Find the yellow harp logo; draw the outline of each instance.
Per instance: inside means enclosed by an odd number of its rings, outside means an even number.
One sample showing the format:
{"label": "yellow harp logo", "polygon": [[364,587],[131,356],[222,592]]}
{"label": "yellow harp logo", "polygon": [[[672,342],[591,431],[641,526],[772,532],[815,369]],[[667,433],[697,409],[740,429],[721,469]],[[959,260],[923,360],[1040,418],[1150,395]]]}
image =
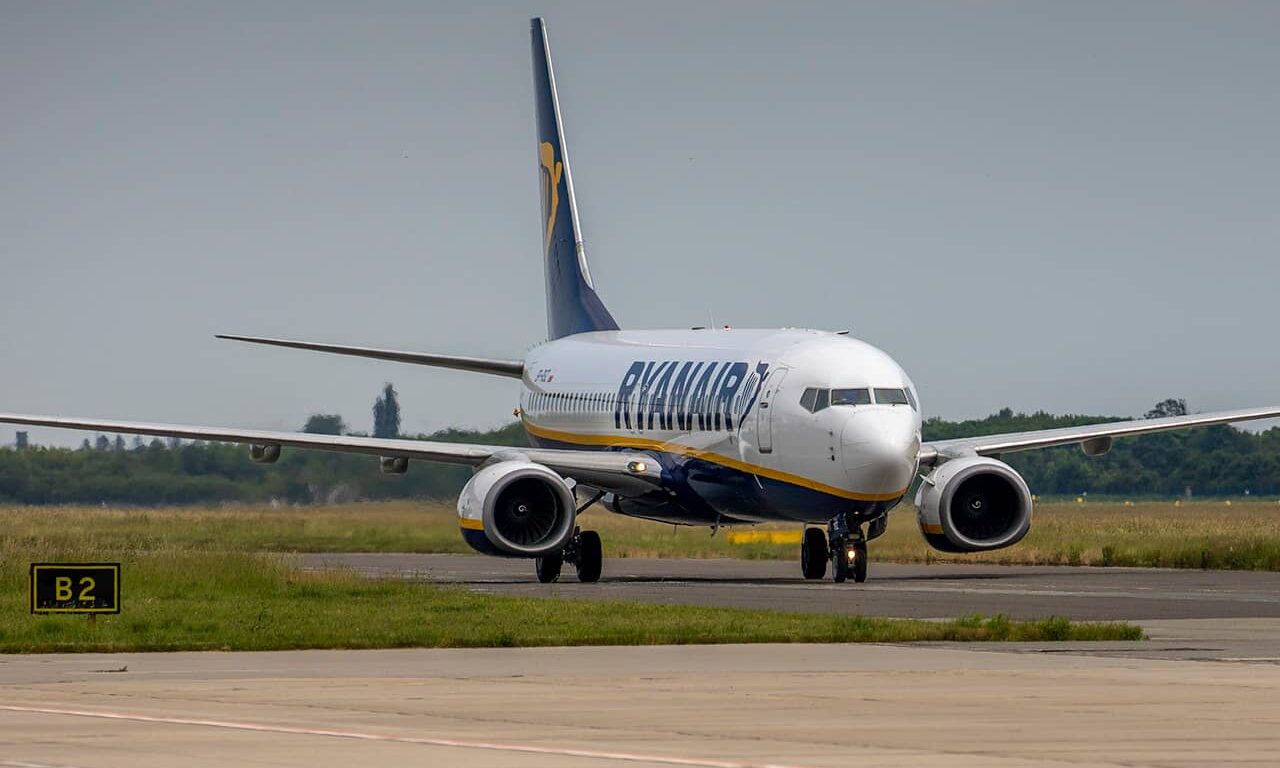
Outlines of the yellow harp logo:
{"label": "yellow harp logo", "polygon": [[563,170],[563,164],[555,160],[555,150],[552,144],[548,142],[541,142],[540,147],[540,166],[542,181],[542,196],[543,210],[546,220],[544,251],[549,253],[550,246],[558,208],[558,189]]}

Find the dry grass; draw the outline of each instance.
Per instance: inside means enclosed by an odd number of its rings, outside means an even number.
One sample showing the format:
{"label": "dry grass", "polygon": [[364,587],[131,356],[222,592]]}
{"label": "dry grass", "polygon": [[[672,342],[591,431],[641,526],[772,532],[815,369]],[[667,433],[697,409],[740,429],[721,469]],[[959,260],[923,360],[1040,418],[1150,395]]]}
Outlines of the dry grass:
{"label": "dry grass", "polygon": [[883,538],[875,542],[877,557],[906,562],[957,561],[1021,564],[1050,564],[1268,570],[1280,570],[1280,505],[1273,502],[1193,502],[1156,501],[1132,503],[1045,503],[1036,507],[1031,532],[1021,543],[1009,549],[968,556],[941,555],[922,546],[910,515],[900,515]]}
{"label": "dry grass", "polygon": [[[470,552],[458,535],[453,507],[434,503],[390,502],[275,509],[265,506],[162,509],[122,509],[87,507],[0,507],[1,534],[12,544],[26,549],[81,547],[127,551],[149,551],[176,548],[205,551],[276,552],[350,551]],[[1031,533],[1023,542],[1009,549],[976,555],[944,555],[927,548],[917,531],[912,507],[904,506],[892,513],[888,533],[871,544],[875,560],[918,563],[940,561],[1033,564],[1113,565],[1280,570],[1280,503],[1254,501],[1177,503],[1168,501],[1134,503],[1044,503],[1037,507]],[[713,538],[707,528],[677,527],[622,517],[594,508],[583,515],[583,525],[601,531],[608,557],[734,557],[752,559],[791,559],[799,556],[796,544],[771,542],[767,536],[746,544],[733,544],[723,532]],[[798,526],[768,525],[746,530],[796,530]]]}

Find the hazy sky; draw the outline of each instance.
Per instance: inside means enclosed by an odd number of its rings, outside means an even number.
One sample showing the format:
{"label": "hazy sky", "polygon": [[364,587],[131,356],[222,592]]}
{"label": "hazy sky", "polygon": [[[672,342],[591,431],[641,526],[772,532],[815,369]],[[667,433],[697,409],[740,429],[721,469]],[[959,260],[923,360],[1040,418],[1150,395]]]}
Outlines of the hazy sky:
{"label": "hazy sky", "polygon": [[[959,419],[1002,408],[1136,415],[1164,396],[1184,396],[1196,410],[1280,404],[1274,297],[1280,275],[1280,4],[1272,2],[672,3],[7,3],[0,4],[0,324],[0,410],[294,429],[313,411],[337,412],[367,431],[372,401],[386,380],[399,387],[407,432],[509,421],[518,386],[513,380],[215,341],[216,331],[514,358],[545,336],[528,17],[547,17],[587,248],[598,290],[623,327],[683,327],[707,323],[847,329],[894,355],[916,379],[927,414]],[[33,430],[40,441],[80,438]]]}

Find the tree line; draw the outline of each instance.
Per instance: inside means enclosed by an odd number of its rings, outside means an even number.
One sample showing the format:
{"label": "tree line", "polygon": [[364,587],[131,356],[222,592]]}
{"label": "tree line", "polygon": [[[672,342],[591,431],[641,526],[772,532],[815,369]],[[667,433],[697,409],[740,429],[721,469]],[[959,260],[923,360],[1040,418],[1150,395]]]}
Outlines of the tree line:
{"label": "tree line", "polygon": [[[407,475],[384,475],[378,471],[376,457],[286,449],[276,465],[250,463],[245,446],[99,435],[75,449],[33,446],[0,450],[0,502],[28,504],[97,503],[148,505],[277,501],[306,504],[365,499],[452,499],[471,475],[469,468],[426,462],[411,462]],[[1007,454],[1002,458],[1023,474],[1033,492],[1042,495],[1091,494],[1134,497],[1205,496],[1280,496],[1280,428],[1254,433],[1225,425],[1117,440],[1108,455],[1089,459],[1075,446]],[[1117,419],[1113,417],[1015,413],[1006,408],[983,419],[954,422],[931,417],[923,426],[926,440],[1064,427]],[[520,423],[486,431],[451,429],[410,438],[517,446],[530,444]],[[374,406],[374,436],[400,438],[400,407],[395,390],[388,383]],[[306,431],[350,435],[342,416],[316,413],[305,425]],[[1144,415],[1159,416],[1186,413],[1185,402],[1167,399]]]}

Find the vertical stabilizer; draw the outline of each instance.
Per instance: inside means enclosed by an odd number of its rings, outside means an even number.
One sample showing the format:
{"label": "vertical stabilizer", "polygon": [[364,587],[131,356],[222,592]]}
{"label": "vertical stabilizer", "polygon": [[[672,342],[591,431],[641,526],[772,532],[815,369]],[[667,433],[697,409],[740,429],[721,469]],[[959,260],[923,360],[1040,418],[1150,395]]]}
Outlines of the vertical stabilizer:
{"label": "vertical stabilizer", "polygon": [[566,152],[545,23],[540,17],[531,21],[533,65],[538,139],[538,154],[543,222],[543,250],[545,258],[546,292],[549,337],[553,339],[587,331],[617,330],[618,326],[595,292],[587,264],[578,218],[568,157]]}

